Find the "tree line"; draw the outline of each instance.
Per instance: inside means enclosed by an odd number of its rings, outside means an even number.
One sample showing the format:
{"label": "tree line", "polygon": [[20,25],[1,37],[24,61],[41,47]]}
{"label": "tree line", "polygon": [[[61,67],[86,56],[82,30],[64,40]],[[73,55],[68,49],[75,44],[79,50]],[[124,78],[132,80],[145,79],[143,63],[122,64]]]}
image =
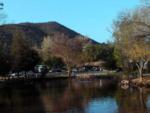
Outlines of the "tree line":
{"label": "tree line", "polygon": [[35,65],[39,64],[43,64],[49,66],[50,68],[54,67],[61,68],[66,67],[68,72],[68,76],[70,76],[72,68],[79,65],[83,65],[84,63],[102,60],[106,62],[105,65],[106,68],[111,68],[112,70],[115,66],[115,60],[113,56],[114,47],[110,44],[95,44],[89,43],[89,41],[84,37],[79,36],[74,38],[71,38],[62,33],[54,35],[53,37],[49,36],[44,37],[40,47],[35,47],[30,44],[31,43],[20,30],[16,30],[12,39],[11,44],[12,45],[7,45],[7,46],[3,43],[0,44],[0,72],[1,74],[5,74],[9,72],[10,71],[20,71],[25,70],[23,71],[33,70]]}
{"label": "tree line", "polygon": [[71,38],[62,33],[58,33],[52,36],[48,36],[44,37],[40,47],[34,47],[31,43],[27,38],[22,31],[17,30],[16,29],[10,45],[6,45],[4,42],[0,41],[0,74],[4,75],[11,71],[19,72],[20,71],[26,71],[33,70],[36,64],[42,64],[46,65],[50,68],[62,68],[66,67],[69,77],[71,74],[72,67],[76,67],[88,63],[98,61],[104,61],[103,67],[107,69],[115,69],[120,68],[126,71],[132,70],[133,71],[138,69],[142,77],[142,71],[147,67],[149,68],[148,64],[149,62],[149,54],[150,45],[149,38],[144,36],[139,32],[135,32],[137,25],[133,27],[133,23],[125,23],[132,21],[126,20],[126,14],[125,17],[120,20],[116,21],[114,25],[115,25],[114,32],[115,41],[110,43],[93,44],[88,41],[86,37],[79,36],[77,37]]}

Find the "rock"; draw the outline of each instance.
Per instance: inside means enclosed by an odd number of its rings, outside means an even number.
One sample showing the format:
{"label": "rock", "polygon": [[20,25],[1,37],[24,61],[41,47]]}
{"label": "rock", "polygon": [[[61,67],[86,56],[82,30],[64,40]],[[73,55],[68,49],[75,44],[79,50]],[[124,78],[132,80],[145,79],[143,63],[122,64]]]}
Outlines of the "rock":
{"label": "rock", "polygon": [[128,85],[129,84],[129,80],[122,80],[121,83],[121,85]]}

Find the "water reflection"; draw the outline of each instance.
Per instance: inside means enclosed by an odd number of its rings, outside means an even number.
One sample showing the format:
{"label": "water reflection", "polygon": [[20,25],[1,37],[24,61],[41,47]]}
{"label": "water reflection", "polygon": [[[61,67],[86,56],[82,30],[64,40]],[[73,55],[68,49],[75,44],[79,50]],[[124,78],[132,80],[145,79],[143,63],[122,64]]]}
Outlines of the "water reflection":
{"label": "water reflection", "polygon": [[87,108],[86,113],[117,113],[117,104],[115,100],[116,99],[110,98],[101,98],[103,99],[99,99],[91,101],[87,107],[86,106],[86,110]]}
{"label": "water reflection", "polygon": [[[34,86],[27,86],[29,85],[25,86],[26,87],[22,86],[8,87],[1,88],[0,97],[0,113],[42,113],[46,112],[44,110],[43,104],[41,99],[40,101],[39,94],[39,93]],[[34,94],[34,98],[33,96]]]}
{"label": "water reflection", "polygon": [[52,80],[46,81],[45,80],[38,82],[39,81],[24,83],[24,82],[6,85],[1,88],[0,89],[1,93],[0,94],[0,113],[145,113],[149,111],[150,109],[150,89],[144,88],[129,88],[126,90],[122,89],[115,84],[112,80],[107,80],[83,81],[71,80],[73,81],[63,80]]}
{"label": "water reflection", "polygon": [[118,112],[121,113],[144,113],[148,112],[147,106],[146,105],[147,97],[149,94],[147,92],[148,89],[144,88],[131,88],[127,90],[122,90],[118,89],[116,93],[116,97],[115,97],[117,102],[118,108]]}
{"label": "water reflection", "polygon": [[65,87],[65,84],[62,88],[62,85],[59,85],[59,87],[52,87],[57,83],[58,84],[56,85],[61,84],[59,80],[58,83],[57,82],[56,80],[54,84],[52,82],[47,83],[47,92],[45,92],[46,90],[41,91],[42,93],[41,97],[45,106],[46,113],[47,112],[58,112],[63,113],[61,112],[70,113],[87,113],[85,110],[85,109],[90,101],[95,99],[96,100],[100,97],[111,96],[111,93],[106,90],[108,89],[112,89],[112,93],[113,91],[113,87],[112,86],[108,85],[109,86],[105,85],[102,87],[99,86],[99,81],[90,81],[92,82],[86,81],[72,81],[67,83]]}

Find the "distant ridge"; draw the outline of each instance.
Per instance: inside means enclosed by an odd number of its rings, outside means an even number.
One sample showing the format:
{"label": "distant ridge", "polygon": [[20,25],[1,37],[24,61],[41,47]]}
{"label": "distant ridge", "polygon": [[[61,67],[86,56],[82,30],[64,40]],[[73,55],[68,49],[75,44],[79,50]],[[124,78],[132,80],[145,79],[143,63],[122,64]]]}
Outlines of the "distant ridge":
{"label": "distant ridge", "polygon": [[[45,23],[28,23],[12,24],[8,24],[0,26],[0,40],[7,45],[10,45],[11,42],[13,37],[16,30],[21,31],[27,40],[29,40],[33,45],[37,45],[41,44],[42,41],[44,37],[49,35],[52,36],[56,33],[62,33],[66,35],[71,38],[73,38],[77,36],[84,36],[82,35],[71,29],[70,29],[63,25],[57,22],[47,22]],[[96,44],[97,42],[89,38],[86,39],[90,41],[89,42]]]}

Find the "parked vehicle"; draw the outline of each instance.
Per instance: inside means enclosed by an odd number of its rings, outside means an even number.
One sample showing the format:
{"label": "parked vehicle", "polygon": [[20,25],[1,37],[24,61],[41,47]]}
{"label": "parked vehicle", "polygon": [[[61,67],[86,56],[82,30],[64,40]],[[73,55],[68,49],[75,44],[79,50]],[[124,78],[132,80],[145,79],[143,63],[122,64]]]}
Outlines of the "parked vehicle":
{"label": "parked vehicle", "polygon": [[18,73],[13,72],[9,72],[8,76],[11,78],[17,78],[18,77]]}
{"label": "parked vehicle", "polygon": [[74,73],[78,72],[78,69],[77,68],[73,68],[72,71],[72,72],[76,72]]}
{"label": "parked vehicle", "polygon": [[92,71],[103,71],[103,68],[98,66],[93,66],[92,69]]}
{"label": "parked vehicle", "polygon": [[103,68],[102,68],[98,66],[85,66],[81,67],[78,67],[78,71],[81,72],[85,72],[98,71],[103,71]]}
{"label": "parked vehicle", "polygon": [[36,73],[47,73],[48,71],[48,67],[44,65],[36,65],[34,69]]}

